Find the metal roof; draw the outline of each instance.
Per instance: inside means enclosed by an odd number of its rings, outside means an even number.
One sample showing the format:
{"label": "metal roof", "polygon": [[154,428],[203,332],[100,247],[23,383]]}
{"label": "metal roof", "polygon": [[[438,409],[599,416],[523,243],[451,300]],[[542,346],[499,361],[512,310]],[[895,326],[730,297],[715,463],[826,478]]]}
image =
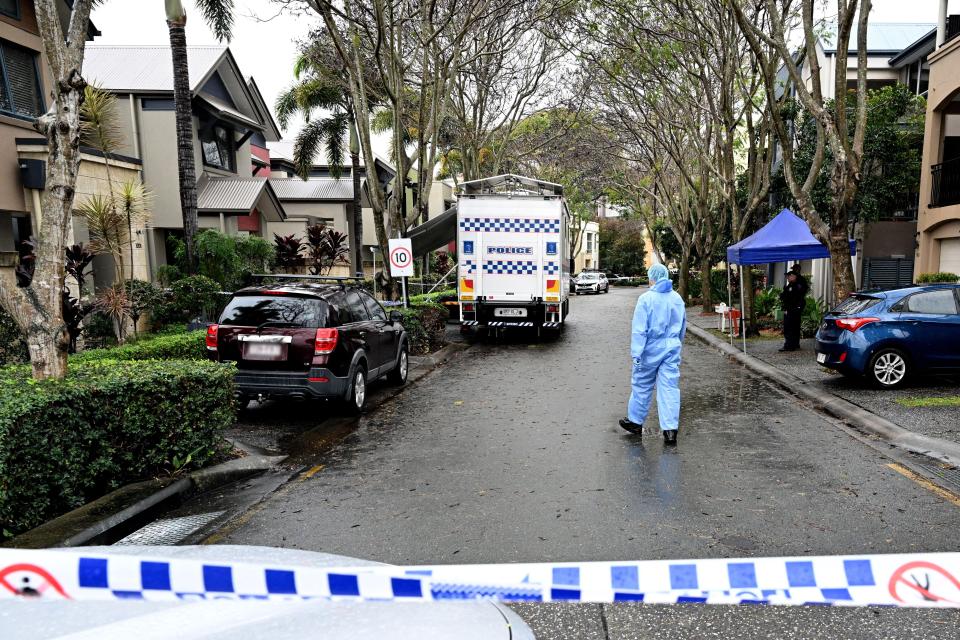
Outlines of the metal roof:
{"label": "metal roof", "polygon": [[[885,53],[889,54],[898,53],[929,33],[931,30],[935,30],[937,25],[931,22],[909,23],[869,23],[867,31],[867,48],[869,53],[874,54]],[[821,38],[821,43],[826,53],[836,53],[836,25],[832,25]],[[855,26],[851,32],[848,50],[852,52],[857,50],[857,30]]]}
{"label": "metal roof", "polygon": [[[89,43],[85,49],[83,72],[85,79],[99,88],[116,92],[173,92],[172,56],[169,46],[118,46]],[[225,46],[188,46],[188,66],[191,83],[191,90],[196,91],[201,83],[215,67],[227,50]]]}
{"label": "metal roof", "polygon": [[242,212],[246,213],[253,209],[265,188],[269,188],[267,178],[239,178],[211,177],[198,182],[197,189],[197,207],[200,211],[223,212]]}
{"label": "metal roof", "polygon": [[270,179],[270,183],[276,193],[279,200],[310,200],[349,201],[353,199],[353,184],[352,179],[345,177],[338,180],[330,178],[312,178],[306,181],[298,178],[278,178]]}
{"label": "metal roof", "polygon": [[559,184],[513,174],[505,174],[492,177],[465,182],[460,185],[461,193],[467,195],[485,193],[519,193],[528,192],[540,195],[563,195],[563,187]]}
{"label": "metal roof", "polygon": [[252,119],[246,115],[217,98],[203,91],[197,93],[196,99],[206,104],[206,106],[214,115],[220,119],[232,121],[239,124],[259,130],[262,130],[263,126],[260,122]]}

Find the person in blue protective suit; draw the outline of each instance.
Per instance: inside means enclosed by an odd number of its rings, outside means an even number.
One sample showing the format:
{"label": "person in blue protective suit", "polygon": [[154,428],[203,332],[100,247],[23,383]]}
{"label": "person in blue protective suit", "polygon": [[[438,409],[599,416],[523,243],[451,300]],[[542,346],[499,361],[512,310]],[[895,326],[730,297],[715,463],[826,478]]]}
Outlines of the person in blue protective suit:
{"label": "person in blue protective suit", "polygon": [[619,422],[620,426],[631,433],[642,434],[642,425],[648,414],[655,382],[657,389],[659,423],[666,444],[676,444],[679,424],[680,402],[679,382],[682,344],[686,329],[685,305],[680,295],[673,290],[668,270],[662,264],[650,266],[648,273],[650,289],[639,297],[633,316],[631,348],[632,363],[632,391],[628,405],[628,415]]}

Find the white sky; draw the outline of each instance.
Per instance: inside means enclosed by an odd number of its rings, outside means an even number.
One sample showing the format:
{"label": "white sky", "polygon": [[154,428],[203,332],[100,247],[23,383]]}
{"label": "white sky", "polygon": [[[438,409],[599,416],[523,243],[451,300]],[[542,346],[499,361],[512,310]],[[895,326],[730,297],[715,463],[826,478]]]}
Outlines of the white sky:
{"label": "white sky", "polygon": [[[316,19],[309,16],[277,15],[280,8],[269,0],[236,0],[237,14],[231,49],[244,75],[254,76],[268,105],[272,106],[278,94],[292,82],[292,65],[297,53],[295,40],[305,38]],[[163,0],[109,0],[94,10],[92,19],[103,35],[95,40],[99,43],[122,45],[160,45],[168,43]],[[874,0],[871,22],[936,22],[938,0]],[[194,7],[193,0],[183,0],[188,13],[187,34],[188,43],[194,45],[218,43]],[[289,138],[296,134],[297,124],[292,124],[284,136]],[[960,1],[953,0],[951,9],[957,10]],[[828,0],[827,11],[836,4]],[[257,16],[262,20],[273,18],[265,23],[251,16]]]}

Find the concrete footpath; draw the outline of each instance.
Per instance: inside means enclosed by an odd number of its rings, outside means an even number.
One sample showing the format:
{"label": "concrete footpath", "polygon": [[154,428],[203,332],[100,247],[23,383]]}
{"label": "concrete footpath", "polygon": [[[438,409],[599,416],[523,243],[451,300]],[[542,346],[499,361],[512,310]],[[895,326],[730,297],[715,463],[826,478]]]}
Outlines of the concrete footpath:
{"label": "concrete footpath", "polygon": [[937,398],[958,395],[960,387],[956,378],[942,377],[916,379],[900,390],[880,390],[872,388],[865,380],[844,376],[816,364],[813,339],[801,340],[801,350],[793,352],[778,352],[783,343],[781,338],[773,336],[748,339],[745,355],[742,339],[735,339],[731,346],[729,337],[718,333],[719,319],[717,315],[702,315],[698,308],[688,308],[687,315],[690,333],[744,364],[753,371],[863,432],[915,453],[920,453],[955,466],[960,465],[960,407],[909,407],[903,401],[919,398]]}

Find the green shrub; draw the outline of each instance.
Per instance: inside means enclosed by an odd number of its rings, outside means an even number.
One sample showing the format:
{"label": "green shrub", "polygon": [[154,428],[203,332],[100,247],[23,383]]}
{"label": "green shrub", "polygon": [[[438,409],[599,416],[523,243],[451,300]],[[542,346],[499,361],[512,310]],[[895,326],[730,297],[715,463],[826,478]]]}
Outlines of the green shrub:
{"label": "green shrub", "polygon": [[399,310],[403,316],[402,323],[406,331],[410,344],[411,353],[418,354],[426,354],[442,347],[445,343],[447,310],[441,305],[433,303],[423,303],[405,309],[401,307],[394,307],[390,310]]}
{"label": "green shrub", "polygon": [[946,272],[939,272],[935,273],[926,273],[920,274],[917,278],[917,284],[942,283],[956,283],[960,278],[957,274]]}
{"label": "green shrub", "polygon": [[165,326],[175,323],[184,323],[192,321],[197,318],[207,318],[212,320],[220,311],[220,307],[225,301],[216,282],[203,275],[197,275],[184,278],[172,283],[162,302],[151,309],[151,320],[155,326]]}
{"label": "green shrub", "polygon": [[814,337],[820,325],[827,310],[826,304],[822,301],[807,295],[804,309],[801,316],[801,336],[804,338],[810,338]]}
{"label": "green shrub", "polygon": [[85,350],[70,357],[70,364],[106,360],[130,361],[135,360],[205,360],[205,330],[186,332],[178,326],[179,332],[170,331],[158,334],[149,334],[120,346],[109,348]]}
{"label": "green shrub", "polygon": [[780,294],[782,289],[774,287],[761,290],[755,295],[754,307],[757,317],[771,315],[775,309],[780,308]]}
{"label": "green shrub", "polygon": [[450,296],[457,297],[457,289],[442,289],[430,293],[417,295],[410,297],[410,305],[418,305],[426,303],[433,303],[442,298]]}
{"label": "green shrub", "polygon": [[29,355],[26,344],[20,329],[2,307],[0,307],[0,366],[15,364],[21,364],[29,362]]}
{"label": "green shrub", "polygon": [[234,421],[233,368],[210,362],[127,362],[104,360],[72,365],[66,380],[33,381],[28,367],[11,367],[0,371],[0,529],[5,537],[20,533],[97,498],[122,485],[175,470],[173,460],[191,456],[191,465],[199,466],[211,459],[222,445],[222,431]]}
{"label": "green shrub", "polygon": [[648,283],[648,279],[645,277],[637,277],[624,280],[620,280],[611,282],[612,286],[636,287],[641,286],[646,286]]}

